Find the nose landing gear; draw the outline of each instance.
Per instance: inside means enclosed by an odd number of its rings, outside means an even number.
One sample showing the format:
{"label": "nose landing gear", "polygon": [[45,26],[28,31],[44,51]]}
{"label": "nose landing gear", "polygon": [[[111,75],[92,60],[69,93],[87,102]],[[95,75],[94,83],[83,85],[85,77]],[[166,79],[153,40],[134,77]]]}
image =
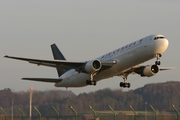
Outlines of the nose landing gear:
{"label": "nose landing gear", "polygon": [[155,65],[160,65],[161,64],[160,59],[161,56],[162,58],[162,55],[158,53],[155,55],[155,56],[157,60],[156,59]]}

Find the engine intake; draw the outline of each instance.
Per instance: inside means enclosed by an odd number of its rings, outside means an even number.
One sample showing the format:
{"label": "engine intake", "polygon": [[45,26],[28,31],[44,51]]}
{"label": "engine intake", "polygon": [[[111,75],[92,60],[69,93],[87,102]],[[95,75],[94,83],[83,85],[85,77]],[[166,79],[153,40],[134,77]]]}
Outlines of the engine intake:
{"label": "engine intake", "polygon": [[98,60],[91,60],[93,61],[88,61],[85,66],[85,71],[88,73],[93,73],[101,69],[102,65],[100,61]]}

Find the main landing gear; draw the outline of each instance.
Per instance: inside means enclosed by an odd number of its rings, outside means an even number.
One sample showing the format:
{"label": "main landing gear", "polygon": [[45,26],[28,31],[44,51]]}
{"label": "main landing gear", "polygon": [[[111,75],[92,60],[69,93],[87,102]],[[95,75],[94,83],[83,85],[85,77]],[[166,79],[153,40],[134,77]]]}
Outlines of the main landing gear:
{"label": "main landing gear", "polygon": [[96,81],[92,79],[94,78],[93,77],[97,74],[96,73],[92,73],[91,76],[90,80],[86,80],[86,84],[89,85],[94,85],[95,86],[96,85]]}
{"label": "main landing gear", "polygon": [[120,87],[129,88],[130,88],[130,83],[126,83],[120,82]]}
{"label": "main landing gear", "polygon": [[160,65],[161,64],[160,59],[161,56],[162,58],[162,55],[158,53],[155,55],[155,56],[157,60],[156,59],[155,65]]}
{"label": "main landing gear", "polygon": [[86,80],[86,84],[89,85],[94,85],[95,86],[96,85],[96,81],[90,80]]}
{"label": "main landing gear", "polygon": [[122,77],[124,80],[124,82],[120,82],[119,86],[120,84],[120,87],[129,88],[130,88],[130,83],[127,83],[125,82],[127,79],[128,74],[126,73],[125,72],[122,76]]}

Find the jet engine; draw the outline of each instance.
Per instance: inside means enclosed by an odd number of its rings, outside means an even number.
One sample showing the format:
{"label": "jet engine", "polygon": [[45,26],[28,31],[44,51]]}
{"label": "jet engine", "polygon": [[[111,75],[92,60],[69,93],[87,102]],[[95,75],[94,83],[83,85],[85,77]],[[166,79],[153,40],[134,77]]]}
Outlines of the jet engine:
{"label": "jet engine", "polygon": [[150,66],[146,66],[142,68],[140,68],[134,71],[136,72],[136,73],[141,75],[143,77],[150,77],[158,73],[160,69],[159,70],[159,66],[155,65],[148,65]]}
{"label": "jet engine", "polygon": [[90,74],[95,72],[101,69],[102,65],[100,61],[98,60],[91,60],[93,61],[88,61],[85,66],[85,70],[87,73],[91,73]]}

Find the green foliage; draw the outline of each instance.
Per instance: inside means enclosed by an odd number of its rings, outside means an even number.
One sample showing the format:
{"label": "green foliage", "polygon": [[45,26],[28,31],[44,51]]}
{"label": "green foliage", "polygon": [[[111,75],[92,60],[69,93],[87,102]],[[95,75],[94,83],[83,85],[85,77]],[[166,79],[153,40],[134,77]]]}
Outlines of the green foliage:
{"label": "green foliage", "polygon": [[[33,91],[33,98],[32,100],[33,106],[36,106],[43,116],[56,116],[56,114],[51,107],[53,106],[59,111],[60,115],[66,115],[73,114],[71,110],[69,109],[69,105],[73,106],[74,109],[78,111],[78,113],[90,113],[89,105],[91,105],[95,111],[105,111],[109,110],[108,105],[110,105],[115,111],[124,110],[130,110],[129,105],[132,105],[135,110],[144,110],[146,101],[148,106],[151,104],[156,110],[161,111],[172,111],[171,103],[175,105],[177,109],[180,109],[180,82],[167,82],[165,83],[157,83],[145,85],[144,87],[124,92],[120,89],[116,90],[106,89],[95,91],[97,92],[83,93],[76,95],[70,91],[50,90],[52,91]],[[5,109],[9,115],[11,112],[12,99],[14,102],[14,116],[20,116],[19,110],[18,112],[16,107],[20,107],[27,116],[29,112],[29,91],[23,92],[13,92],[8,88],[0,91],[0,106]],[[38,116],[37,112],[33,108],[33,116]],[[78,89],[83,89],[82,87]]]}

